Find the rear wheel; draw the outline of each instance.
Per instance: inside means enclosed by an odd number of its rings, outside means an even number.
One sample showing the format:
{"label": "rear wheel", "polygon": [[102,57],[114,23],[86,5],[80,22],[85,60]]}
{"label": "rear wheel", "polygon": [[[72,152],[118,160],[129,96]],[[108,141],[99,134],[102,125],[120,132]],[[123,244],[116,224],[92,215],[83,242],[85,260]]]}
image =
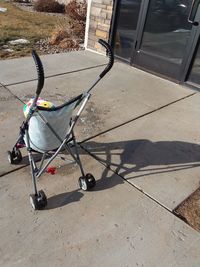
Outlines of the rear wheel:
{"label": "rear wheel", "polygon": [[19,149],[18,148],[14,148],[12,152],[10,151],[7,152],[8,158],[9,163],[12,164],[17,164],[21,162],[22,160],[22,155]]}
{"label": "rear wheel", "polygon": [[7,151],[7,154],[8,160],[10,164],[14,164],[14,158],[11,152],[9,151]]}

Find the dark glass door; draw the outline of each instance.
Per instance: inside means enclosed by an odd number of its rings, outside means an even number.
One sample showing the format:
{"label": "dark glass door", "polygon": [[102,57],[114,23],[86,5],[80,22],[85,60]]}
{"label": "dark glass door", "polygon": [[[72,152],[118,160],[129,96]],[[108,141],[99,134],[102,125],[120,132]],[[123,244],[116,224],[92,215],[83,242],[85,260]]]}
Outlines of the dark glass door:
{"label": "dark glass door", "polygon": [[175,80],[180,80],[182,75],[181,71],[185,63],[184,59],[189,50],[192,36],[192,24],[188,22],[188,16],[191,8],[192,0],[149,0],[144,7],[145,11],[145,15],[141,23],[137,39],[137,45],[133,53],[132,64],[162,75],[163,75]]}
{"label": "dark glass door", "polygon": [[[195,86],[200,87],[200,28],[199,24],[197,28],[196,26],[195,37],[193,43],[194,43],[193,48],[192,50],[191,48],[191,61],[189,57],[190,62],[189,70],[190,71],[186,70],[188,75],[187,74],[187,78],[186,82]],[[199,22],[200,20],[200,6],[198,6],[194,17],[194,21]],[[200,1],[199,2],[200,4]]]}
{"label": "dark glass door", "polygon": [[190,72],[188,76],[188,82],[195,85],[199,85],[197,86],[200,87],[200,45],[198,41],[198,44],[195,55],[194,60],[193,60]]}
{"label": "dark glass door", "polygon": [[142,0],[121,0],[117,2],[117,14],[115,22],[114,46],[115,54],[117,57],[129,62],[131,61],[134,45],[135,47],[136,36],[136,32]]}

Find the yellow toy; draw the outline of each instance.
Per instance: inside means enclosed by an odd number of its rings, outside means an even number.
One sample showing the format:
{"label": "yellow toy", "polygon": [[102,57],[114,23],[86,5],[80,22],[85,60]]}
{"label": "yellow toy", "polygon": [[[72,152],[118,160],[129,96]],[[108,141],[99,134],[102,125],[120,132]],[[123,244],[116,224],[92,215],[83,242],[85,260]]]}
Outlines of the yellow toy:
{"label": "yellow toy", "polygon": [[[37,103],[36,102],[37,106],[48,108],[50,108],[54,107],[54,104],[51,102],[45,100],[41,98],[38,98]],[[30,108],[31,104],[32,105],[34,98],[33,98],[29,100],[24,107],[23,110],[25,118],[26,118],[29,112]]]}

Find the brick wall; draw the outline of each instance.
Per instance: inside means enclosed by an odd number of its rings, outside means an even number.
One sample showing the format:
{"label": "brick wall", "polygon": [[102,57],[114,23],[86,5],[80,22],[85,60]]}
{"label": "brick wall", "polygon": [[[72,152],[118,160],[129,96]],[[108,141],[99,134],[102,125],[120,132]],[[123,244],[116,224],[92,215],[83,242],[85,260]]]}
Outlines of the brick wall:
{"label": "brick wall", "polygon": [[87,47],[94,50],[101,52],[103,52],[104,51],[98,43],[98,39],[100,38],[105,40],[108,41],[111,21],[112,12],[113,4],[113,0],[92,0],[90,14],[89,26],[88,37],[88,43]]}
{"label": "brick wall", "polygon": [[[55,0],[60,3],[67,4],[73,0]],[[77,2],[83,2],[83,0],[77,0]],[[88,2],[88,0],[85,1]]]}

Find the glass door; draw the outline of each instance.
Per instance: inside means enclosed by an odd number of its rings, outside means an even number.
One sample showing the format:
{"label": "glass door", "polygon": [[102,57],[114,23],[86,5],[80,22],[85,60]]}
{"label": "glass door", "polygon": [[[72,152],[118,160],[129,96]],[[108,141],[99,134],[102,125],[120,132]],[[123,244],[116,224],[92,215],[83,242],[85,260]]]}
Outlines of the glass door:
{"label": "glass door", "polygon": [[200,87],[200,45],[198,41],[198,44],[195,55],[194,59],[192,63],[191,69],[189,73],[187,81],[189,82],[187,83],[194,84],[192,85],[196,86]]}
{"label": "glass door", "polygon": [[112,33],[112,40],[116,57],[124,60],[133,65],[168,78],[178,82],[183,82],[187,79],[189,83],[196,83],[200,84],[200,47],[198,46],[200,33],[200,0],[116,0],[115,5],[115,14]]}
{"label": "glass door", "polygon": [[133,50],[135,45],[136,37],[136,31],[138,23],[138,20],[142,3],[142,0],[120,0],[116,2],[117,6],[115,8],[115,13],[116,13],[114,25],[115,30],[114,31],[114,40],[112,40],[114,44],[114,46],[115,56],[126,61],[130,62],[131,60]]}
{"label": "glass door", "polygon": [[200,29],[199,25],[200,17],[200,5],[199,7],[200,1],[198,0],[196,0],[196,4],[197,4],[196,8],[194,8],[193,18],[192,19],[193,24],[198,24],[196,28],[195,37],[194,42],[193,49],[191,49],[191,61],[189,57],[190,62],[189,67],[190,68],[186,69],[188,75],[187,76],[186,82],[200,88]]}
{"label": "glass door", "polygon": [[145,11],[145,15],[140,25],[140,30],[139,30],[136,48],[133,53],[132,64],[162,75],[175,80],[181,80],[182,70],[185,63],[184,59],[187,53],[189,53],[192,36],[192,24],[188,22],[188,18],[191,8],[192,0],[150,0],[145,2],[146,4],[144,7]]}

